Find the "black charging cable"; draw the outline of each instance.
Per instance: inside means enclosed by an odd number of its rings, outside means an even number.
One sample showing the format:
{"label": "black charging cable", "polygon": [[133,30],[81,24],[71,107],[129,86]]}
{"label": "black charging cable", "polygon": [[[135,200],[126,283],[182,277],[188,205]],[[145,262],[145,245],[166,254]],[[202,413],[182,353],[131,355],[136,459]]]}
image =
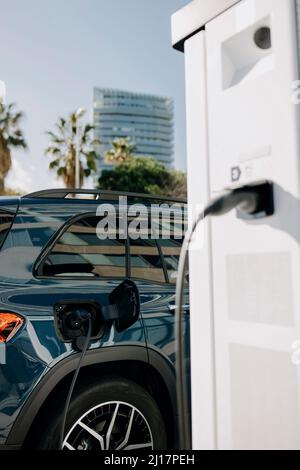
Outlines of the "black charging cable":
{"label": "black charging cable", "polygon": [[90,344],[92,332],[92,319],[90,315],[86,320],[88,323],[88,329],[85,342],[84,343],[78,364],[72,380],[66,401],[64,409],[61,427],[61,431],[59,445],[59,450],[63,450],[64,443],[64,439],[67,417],[68,413],[75,386],[77,381],[80,370],[85,356]]}
{"label": "black charging cable", "polygon": [[237,208],[241,213],[254,216],[258,214],[265,216],[273,215],[274,211],[274,207],[273,184],[269,182],[264,182],[251,186],[247,186],[227,191],[209,204],[197,218],[190,229],[187,233],[184,240],[179,261],[176,291],[176,309],[175,332],[176,364],[176,387],[178,414],[179,443],[181,450],[188,450],[191,446],[191,436],[190,423],[188,418],[189,414],[188,398],[185,368],[185,348],[183,318],[183,297],[184,293],[185,277],[187,270],[188,252],[195,232],[202,221],[209,216],[222,216]]}

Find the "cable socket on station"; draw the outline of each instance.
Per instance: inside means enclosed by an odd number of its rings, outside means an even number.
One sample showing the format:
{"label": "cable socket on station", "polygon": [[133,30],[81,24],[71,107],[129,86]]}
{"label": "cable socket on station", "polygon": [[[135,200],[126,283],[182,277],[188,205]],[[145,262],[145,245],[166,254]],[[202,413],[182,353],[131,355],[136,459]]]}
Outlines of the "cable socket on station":
{"label": "cable socket on station", "polygon": [[225,191],[223,195],[218,197],[208,205],[205,211],[205,216],[223,216],[235,208],[237,211],[238,217],[249,220],[262,218],[272,216],[275,210],[274,203],[274,186],[272,182],[265,181],[255,183],[246,185]]}

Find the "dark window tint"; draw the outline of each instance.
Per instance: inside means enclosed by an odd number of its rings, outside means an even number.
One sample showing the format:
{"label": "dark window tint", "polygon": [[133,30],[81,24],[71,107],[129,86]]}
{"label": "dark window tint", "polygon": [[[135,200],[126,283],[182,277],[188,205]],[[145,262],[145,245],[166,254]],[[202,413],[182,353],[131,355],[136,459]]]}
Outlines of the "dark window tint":
{"label": "dark window tint", "polygon": [[1,248],[10,229],[14,218],[14,215],[8,213],[4,213],[0,212],[0,248]]}
{"label": "dark window tint", "polygon": [[142,239],[134,240],[130,239],[130,253],[131,275],[133,278],[137,278],[155,282],[163,283],[166,281],[162,261],[156,241],[149,238],[147,239]]}
{"label": "dark window tint", "polygon": [[163,255],[169,283],[176,285],[179,260],[183,241],[187,226],[187,221],[184,210],[181,211],[175,214],[164,214],[164,218],[157,219],[152,221],[154,231],[159,237],[158,241]]}
{"label": "dark window tint", "polygon": [[78,221],[69,227],[54,245],[43,266],[40,274],[47,276],[76,276],[99,277],[126,277],[126,244],[124,240],[120,240],[115,232],[111,231],[110,236],[117,239],[108,239],[102,240],[98,237],[101,233],[97,225],[101,221],[101,217],[95,217],[89,216]]}
{"label": "dark window tint", "polygon": [[168,274],[169,282],[172,284],[176,284],[177,278],[178,267],[182,244],[182,240],[168,239],[161,239],[159,241],[164,258],[165,263]]}

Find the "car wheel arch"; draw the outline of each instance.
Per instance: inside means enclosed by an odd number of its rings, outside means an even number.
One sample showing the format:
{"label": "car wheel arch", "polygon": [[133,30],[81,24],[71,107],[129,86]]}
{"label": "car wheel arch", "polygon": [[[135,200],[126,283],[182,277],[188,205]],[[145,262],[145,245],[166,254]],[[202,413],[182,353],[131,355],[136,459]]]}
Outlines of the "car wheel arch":
{"label": "car wheel arch", "polygon": [[[86,356],[82,368],[82,372],[87,374],[95,367],[103,368],[107,367],[111,374],[115,375],[116,369],[113,367],[119,364],[124,376],[124,363],[131,363],[132,366],[138,364],[142,367],[152,369],[165,388],[168,396],[169,404],[173,418],[167,417],[175,421],[169,426],[174,430],[176,427],[176,417],[175,378],[174,371],[171,366],[159,352],[155,351],[148,351],[145,347],[134,345],[103,348],[89,351]],[[42,411],[43,406],[54,392],[59,389],[60,385],[74,372],[78,362],[78,354],[74,354],[64,359],[49,370],[36,387],[24,405],[16,420],[7,440],[7,445],[16,445],[26,447],[30,441],[31,432],[37,419]],[[176,439],[175,434],[172,438],[172,443]]]}

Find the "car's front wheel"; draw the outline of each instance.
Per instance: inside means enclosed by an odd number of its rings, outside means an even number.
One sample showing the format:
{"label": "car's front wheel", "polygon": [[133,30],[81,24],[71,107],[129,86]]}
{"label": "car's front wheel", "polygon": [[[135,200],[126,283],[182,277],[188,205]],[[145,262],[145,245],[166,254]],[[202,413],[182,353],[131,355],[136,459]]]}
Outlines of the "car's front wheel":
{"label": "car's front wheel", "polygon": [[[155,401],[145,389],[133,382],[119,378],[111,378],[88,386],[75,395],[71,403],[68,416],[63,449],[77,450],[166,450],[166,434],[165,425],[159,409]],[[42,439],[39,447],[45,449],[57,449],[59,445],[59,440],[61,421],[61,406],[56,415],[52,417],[51,422],[47,424],[47,430]]]}

